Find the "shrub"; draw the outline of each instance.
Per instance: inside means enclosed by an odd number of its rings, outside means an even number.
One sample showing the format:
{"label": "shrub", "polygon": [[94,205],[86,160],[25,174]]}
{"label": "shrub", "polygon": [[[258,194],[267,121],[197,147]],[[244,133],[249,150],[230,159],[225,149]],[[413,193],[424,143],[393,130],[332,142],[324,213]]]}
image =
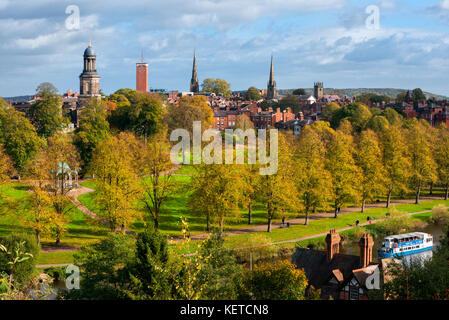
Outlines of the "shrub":
{"label": "shrub", "polygon": [[444,205],[440,204],[432,209],[432,221],[434,224],[443,225],[449,224],[449,212]]}
{"label": "shrub", "polygon": [[[17,234],[12,234],[4,239],[1,239],[0,242],[9,250],[14,250],[17,244],[21,242],[25,242],[24,251],[26,253],[30,253],[33,257],[17,265],[14,271],[14,280],[17,286],[22,286],[28,284],[36,270],[35,267],[37,260],[39,256],[40,248],[37,244],[34,236],[29,234],[21,233]],[[10,270],[10,266],[8,264],[9,258],[5,253],[0,253],[0,273],[4,272],[9,274]]]}

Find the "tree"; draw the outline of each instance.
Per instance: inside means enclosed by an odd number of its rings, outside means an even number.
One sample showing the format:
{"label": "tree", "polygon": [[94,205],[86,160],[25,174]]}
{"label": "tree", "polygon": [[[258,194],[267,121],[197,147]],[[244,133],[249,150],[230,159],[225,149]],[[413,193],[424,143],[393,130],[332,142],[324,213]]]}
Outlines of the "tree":
{"label": "tree", "polygon": [[205,130],[211,127],[214,121],[213,111],[207,102],[207,98],[203,96],[186,97],[181,98],[178,105],[169,106],[168,112],[166,118],[166,122],[170,131],[180,128],[188,130],[192,136],[193,130],[193,121],[200,121],[202,126],[202,130]]}
{"label": "tree", "polygon": [[288,109],[286,108],[291,108],[292,112],[295,113],[296,113],[302,110],[298,109],[300,108],[300,103],[298,97],[293,95],[288,95],[284,97],[279,101],[278,106],[281,110],[282,111]]}
{"label": "tree", "polygon": [[341,108],[339,105],[333,102],[328,104],[323,109],[322,115],[322,119],[331,123],[333,122],[333,118]]}
{"label": "tree", "polygon": [[128,267],[130,278],[131,286],[130,290],[126,290],[126,295],[132,299],[147,300],[163,299],[166,300],[171,298],[171,289],[169,273],[167,272],[169,259],[169,252],[167,238],[156,230],[152,229],[146,229],[145,231],[138,234],[136,241],[135,261],[132,261]]}
{"label": "tree", "polygon": [[408,154],[407,144],[404,135],[399,127],[393,126],[386,126],[380,133],[380,137],[382,153],[382,160],[385,171],[385,184],[387,192],[387,208],[389,208],[392,194],[395,192],[406,191],[407,189],[407,182],[409,175],[411,163]]}
{"label": "tree", "polygon": [[329,172],[325,169],[325,165],[322,160],[325,156],[325,147],[324,143],[320,138],[317,132],[312,127],[308,126],[304,128],[301,134],[296,154],[297,169],[299,173],[297,176],[297,185],[299,197],[302,201],[305,211],[305,225],[308,225],[309,213],[319,208],[327,208],[327,201],[330,197],[332,182],[332,178]]}
{"label": "tree", "polygon": [[239,116],[235,124],[234,129],[240,129],[243,131],[249,130],[253,130],[254,128],[254,124],[246,114],[243,114]]}
{"label": "tree", "polygon": [[66,293],[68,299],[89,299],[93,300],[104,299],[118,299],[126,297],[126,291],[130,289],[128,266],[134,264],[136,260],[136,242],[135,238],[127,235],[116,234],[112,233],[106,238],[99,242],[82,247],[81,250],[74,255],[75,263],[80,269],[82,276],[80,280],[80,290],[71,290]]}
{"label": "tree", "polygon": [[420,88],[417,88],[412,91],[412,98],[413,102],[417,103],[426,101],[427,100],[426,96]]}
{"label": "tree", "polygon": [[[65,135],[57,135],[48,139],[47,146],[41,150],[31,166],[29,172],[30,176],[36,181],[37,185],[32,184],[34,191],[39,193],[33,201],[35,205],[33,209],[35,213],[33,219],[35,223],[42,224],[41,219],[46,220],[51,220],[53,225],[56,239],[56,245],[60,244],[62,234],[65,230],[69,217],[69,213],[73,211],[75,207],[68,195],[73,186],[68,183],[71,177],[79,171],[80,163],[79,153],[73,144],[71,138]],[[56,216],[55,218],[48,212],[45,206],[49,200]],[[42,194],[44,188],[50,194],[48,199]]]}
{"label": "tree", "polygon": [[420,199],[420,195],[422,188],[425,183],[434,182],[436,179],[436,171],[437,167],[433,158],[432,151],[432,147],[429,134],[430,129],[428,123],[424,120],[419,121],[415,119],[413,119],[408,130],[407,135],[408,146],[411,162],[411,177],[410,181],[411,185],[415,191],[416,199],[416,204],[418,204]]}
{"label": "tree", "polygon": [[36,93],[39,98],[31,106],[29,110],[29,117],[32,123],[36,128],[37,133],[41,136],[47,138],[52,136],[61,129],[64,122],[64,119],[62,113],[62,98],[58,95],[55,87],[49,83],[42,83],[36,88]]}
{"label": "tree", "polygon": [[[1,145],[0,146],[0,186],[6,182],[9,178],[11,175],[13,168],[12,170],[12,165],[11,161],[9,157],[4,151]],[[1,193],[0,196],[1,198]]]}
{"label": "tree", "polygon": [[205,78],[202,84],[202,91],[206,93],[213,93],[217,95],[222,95],[227,98],[230,97],[230,96],[232,92],[230,83],[222,79],[219,79]]}
{"label": "tree", "polygon": [[251,272],[247,272],[245,282],[246,291],[240,298],[246,299],[263,300],[305,300],[305,294],[308,283],[307,278],[303,270],[296,269],[296,266],[288,261],[281,261],[274,264],[263,264],[258,266]]}
{"label": "tree", "polygon": [[172,178],[172,164],[170,160],[170,145],[166,137],[166,131],[152,136],[145,150],[145,154],[144,173],[149,176],[143,179],[143,186],[144,192],[143,201],[145,205],[145,208],[154,224],[155,229],[159,229],[159,221],[163,203],[172,195],[176,187],[176,185]]}
{"label": "tree", "polygon": [[338,110],[332,118],[331,124],[333,128],[338,128],[340,122],[346,119],[350,121],[356,131],[360,132],[366,128],[368,124],[372,117],[372,113],[368,107],[362,103],[352,103],[345,106]]}
{"label": "tree", "polygon": [[246,188],[245,192],[243,194],[243,202],[247,205],[248,211],[248,224],[252,224],[252,212],[253,206],[257,199],[258,195],[260,192],[260,184],[259,165],[254,165],[249,164],[242,170],[242,174]]}
{"label": "tree", "polygon": [[90,168],[90,171],[96,176],[98,181],[97,188],[97,196],[96,200],[101,209],[99,213],[100,217],[107,221],[112,232],[119,228],[124,232],[127,226],[136,220],[139,214],[135,209],[136,199],[140,194],[141,190],[138,175],[138,171],[135,161],[136,157],[134,144],[142,146],[131,133],[122,133],[117,136],[112,136],[108,139],[100,142],[94,152]]}
{"label": "tree", "polygon": [[239,165],[211,164],[202,164],[197,166],[197,174],[193,176],[190,184],[192,192],[189,197],[189,207],[197,213],[206,217],[207,225],[207,231],[210,231],[210,224],[214,219],[222,232],[224,228],[225,218],[229,216],[235,216],[239,214],[239,205],[243,199],[241,191],[245,189],[244,179],[242,177],[242,170]]}
{"label": "tree", "polygon": [[438,177],[439,181],[444,184],[445,188],[445,200],[448,200],[449,192],[449,131],[446,127],[442,126],[438,129],[438,136],[436,144],[435,156],[435,160],[437,165],[437,169]]}
{"label": "tree", "polygon": [[148,93],[139,93],[137,96],[137,100],[135,104],[133,104],[129,114],[132,130],[138,135],[143,136],[146,142],[147,136],[156,133],[160,130],[163,117],[163,105],[161,100],[158,96]]}
{"label": "tree", "polygon": [[92,154],[98,143],[107,139],[110,134],[108,121],[107,120],[106,105],[97,99],[92,99],[88,105],[82,109],[80,116],[79,125],[75,133],[74,142],[78,149],[82,160],[85,165],[88,166],[92,158]]}
{"label": "tree", "polygon": [[358,184],[360,180],[360,170],[355,164],[353,156],[353,144],[352,137],[340,131],[335,131],[332,136],[327,147],[326,162],[325,168],[330,172],[333,181],[332,194],[331,198],[334,206],[335,214],[335,218],[337,218],[339,209],[348,203],[358,200],[359,196],[359,188]]}
{"label": "tree", "polygon": [[275,174],[269,175],[261,176],[260,181],[260,197],[265,203],[267,218],[267,232],[271,232],[271,224],[273,219],[281,216],[287,214],[288,210],[297,210],[300,204],[295,184],[292,178],[294,175],[293,170],[293,166],[290,149],[284,136],[279,134],[278,151],[278,169]]}
{"label": "tree", "polygon": [[247,91],[245,95],[245,99],[251,101],[251,100],[258,101],[262,99],[262,97],[259,90],[255,87],[250,87]]}
{"label": "tree", "polygon": [[34,127],[22,114],[14,109],[4,108],[0,107],[0,144],[3,144],[4,151],[10,158],[14,167],[20,175],[27,164],[35,155],[39,148],[42,146],[43,142],[38,136]]}
{"label": "tree", "polygon": [[131,104],[126,95],[122,94],[115,93],[107,97],[107,101],[115,103],[116,107],[115,109],[110,111],[108,115],[108,121],[111,127],[121,130],[124,130],[130,127],[130,121],[128,116]]}
{"label": "tree", "polygon": [[362,206],[361,213],[365,212],[365,207],[366,201],[373,201],[376,196],[384,191],[385,182],[384,184],[385,174],[382,159],[382,155],[376,134],[372,130],[367,130],[362,132],[358,140],[355,158],[356,165],[361,169],[361,179],[360,183],[361,189]]}
{"label": "tree", "polygon": [[295,89],[292,94],[295,95],[299,96],[304,95],[306,95],[306,91],[304,89],[300,88],[299,89]]}

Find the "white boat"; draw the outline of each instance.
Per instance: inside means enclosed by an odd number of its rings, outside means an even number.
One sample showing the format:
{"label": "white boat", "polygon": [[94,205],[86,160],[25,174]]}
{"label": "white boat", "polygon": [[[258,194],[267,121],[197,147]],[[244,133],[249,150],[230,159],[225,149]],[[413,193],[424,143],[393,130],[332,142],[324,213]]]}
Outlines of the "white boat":
{"label": "white boat", "polygon": [[385,237],[382,243],[382,247],[378,249],[378,258],[391,258],[413,254],[433,249],[433,237],[431,234],[420,232],[413,232],[411,233],[396,235]]}

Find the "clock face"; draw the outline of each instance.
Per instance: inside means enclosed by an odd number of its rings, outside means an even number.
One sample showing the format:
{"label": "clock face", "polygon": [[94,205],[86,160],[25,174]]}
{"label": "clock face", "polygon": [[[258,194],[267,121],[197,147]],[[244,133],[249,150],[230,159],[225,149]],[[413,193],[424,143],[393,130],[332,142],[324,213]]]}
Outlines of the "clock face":
{"label": "clock face", "polygon": [[140,73],[144,73],[145,71],[145,69],[143,68],[139,68],[138,71]]}

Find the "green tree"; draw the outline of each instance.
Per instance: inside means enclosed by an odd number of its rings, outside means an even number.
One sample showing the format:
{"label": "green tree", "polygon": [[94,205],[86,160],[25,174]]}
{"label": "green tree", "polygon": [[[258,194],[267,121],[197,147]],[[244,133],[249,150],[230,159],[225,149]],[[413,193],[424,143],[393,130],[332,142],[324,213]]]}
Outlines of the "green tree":
{"label": "green tree", "polygon": [[333,122],[333,118],[341,108],[339,105],[333,102],[328,104],[323,109],[322,115],[322,119],[331,123]]}
{"label": "green tree", "polygon": [[205,78],[202,84],[202,91],[206,93],[214,93],[217,95],[222,95],[227,98],[230,97],[230,96],[232,92],[230,83],[222,79],[219,79]]}
{"label": "green tree", "polygon": [[109,124],[107,120],[106,106],[100,101],[96,99],[92,99],[89,104],[89,105],[82,109],[80,117],[79,126],[75,133],[74,142],[80,153],[81,158],[86,166],[88,166],[92,158],[92,154],[99,142],[107,139],[110,135]]}
{"label": "green tree", "polygon": [[149,135],[156,133],[161,129],[163,117],[163,105],[161,99],[154,95],[149,93],[139,93],[137,96],[137,100],[130,110],[130,117],[131,125],[133,130],[136,134],[144,137],[145,141]]}
{"label": "green tree", "polygon": [[417,88],[412,91],[412,98],[413,102],[417,103],[419,102],[423,102],[427,100],[426,96],[420,88]]}
{"label": "green tree", "polygon": [[41,136],[47,138],[52,136],[63,127],[64,119],[62,112],[62,98],[58,95],[55,87],[49,83],[42,83],[36,88],[36,93],[39,99],[32,104],[29,110],[29,117],[32,123],[36,128],[37,133]]}
{"label": "green tree", "polygon": [[302,95],[306,95],[306,91],[304,89],[300,88],[299,89],[295,89],[292,94],[295,95],[301,96]]}
{"label": "green tree", "polygon": [[288,109],[286,108],[291,108],[292,112],[295,113],[296,113],[302,110],[300,110],[300,105],[298,97],[293,95],[288,95],[284,97],[279,101],[278,106],[281,110],[282,111]]}
{"label": "green tree", "polygon": [[11,159],[14,167],[20,175],[28,163],[35,155],[39,148],[42,146],[43,142],[38,136],[34,127],[21,113],[13,109],[5,108],[0,107],[0,144],[3,144],[4,150]]}
{"label": "green tree", "polygon": [[338,110],[332,118],[331,124],[333,128],[338,128],[340,122],[346,119],[350,121],[356,131],[360,132],[366,128],[368,124],[372,117],[372,114],[369,108],[365,105],[361,103],[352,103],[345,106]]}
{"label": "green tree", "polygon": [[258,101],[262,99],[262,97],[259,90],[255,87],[250,87],[247,91],[245,95],[245,99],[252,101],[250,100]]}
{"label": "green tree", "polygon": [[435,156],[435,160],[437,165],[438,180],[445,186],[445,200],[447,200],[449,195],[449,130],[445,126],[441,126],[438,130],[438,136],[436,144]]}

